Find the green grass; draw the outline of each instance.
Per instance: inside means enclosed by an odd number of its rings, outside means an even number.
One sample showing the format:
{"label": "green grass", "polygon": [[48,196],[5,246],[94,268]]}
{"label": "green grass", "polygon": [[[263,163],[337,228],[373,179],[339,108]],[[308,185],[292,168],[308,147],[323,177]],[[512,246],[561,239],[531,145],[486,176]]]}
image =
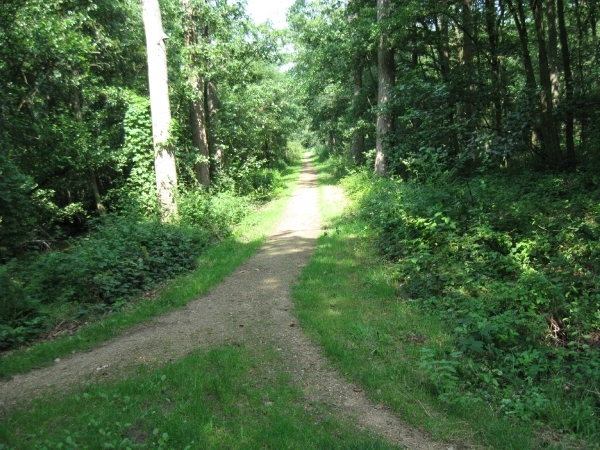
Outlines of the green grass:
{"label": "green grass", "polygon": [[296,185],[301,165],[295,165],[284,177],[285,188],[278,192],[277,198],[243,220],[232,236],[215,246],[209,248],[199,257],[196,270],[165,284],[149,297],[142,297],[120,311],[102,317],[98,320],[85,326],[70,336],[47,342],[39,342],[5,354],[0,360],[0,378],[4,378],[36,368],[50,365],[57,358],[79,351],[86,351],[109,339],[118,335],[135,324],[150,320],[160,315],[181,307],[206,292],[235,270],[244,261],[254,254],[270,231],[279,219]]}
{"label": "green grass", "polygon": [[29,407],[16,410],[5,416],[0,424],[0,449],[138,449],[142,448],[169,449],[377,449],[395,448],[334,419],[330,411],[318,405],[307,411],[302,400],[302,392],[290,384],[288,377],[282,374],[278,353],[268,346],[252,351],[238,347],[226,347],[204,352],[198,352],[164,367],[152,369],[142,368],[135,377],[115,383],[90,385],[67,396],[58,396],[35,401]]}
{"label": "green grass", "polygon": [[430,433],[434,438],[447,442],[475,444],[502,449],[525,449],[535,447],[532,427],[518,425],[501,415],[494,414],[486,404],[480,404],[469,409],[443,403],[438,398],[427,374],[418,367],[423,346],[445,346],[452,336],[445,331],[440,319],[432,315],[425,315],[409,301],[398,297],[393,266],[388,265],[378,256],[374,237],[365,223],[360,221],[351,209],[343,217],[340,202],[330,200],[329,189],[336,179],[327,173],[329,169],[327,162],[318,165],[321,184],[321,206],[327,227],[330,231],[319,238],[315,255],[304,271],[293,293],[296,306],[295,311],[303,327],[324,350],[336,367],[352,381],[361,385],[373,401],[386,403],[404,420]]}

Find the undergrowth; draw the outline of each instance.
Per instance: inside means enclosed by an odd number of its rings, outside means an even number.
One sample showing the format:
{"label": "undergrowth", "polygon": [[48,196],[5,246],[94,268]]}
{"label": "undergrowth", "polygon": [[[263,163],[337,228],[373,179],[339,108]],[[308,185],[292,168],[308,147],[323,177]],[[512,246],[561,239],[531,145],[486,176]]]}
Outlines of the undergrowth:
{"label": "undergrowth", "polygon": [[374,178],[365,172],[357,172],[343,181],[345,188],[358,202],[358,215],[377,232],[379,249],[392,265],[399,298],[442,320],[454,339],[443,344],[431,342],[422,347],[419,366],[428,376],[431,388],[443,402],[469,408],[491,404],[504,414],[541,427],[548,426],[561,435],[583,437],[591,442],[600,440],[600,334],[600,179],[591,172],[564,175],[532,173],[440,179],[435,182],[416,183]]}
{"label": "undergrowth", "polygon": [[235,226],[257,205],[272,197],[285,183],[285,171],[261,183],[262,190],[251,197],[239,196],[226,191],[212,194],[200,189],[183,192],[178,198],[179,216],[176,223],[164,223],[135,212],[124,214],[106,214],[91,222],[89,232],[82,236],[67,240],[62,249],[41,253],[25,253],[0,266],[0,350],[10,349],[47,335],[58,327],[76,326],[128,306],[138,295],[155,288],[163,282],[196,268],[198,258],[207,247],[230,236]]}

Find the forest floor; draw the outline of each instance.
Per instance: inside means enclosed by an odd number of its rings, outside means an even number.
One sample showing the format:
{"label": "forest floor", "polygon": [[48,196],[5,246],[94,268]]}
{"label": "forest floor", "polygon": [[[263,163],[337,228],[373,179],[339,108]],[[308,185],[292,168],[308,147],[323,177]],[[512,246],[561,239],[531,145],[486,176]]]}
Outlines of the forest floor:
{"label": "forest floor", "polygon": [[[8,410],[14,405],[53,392],[67,392],[86,383],[104,380],[118,380],[133,372],[141,365],[161,365],[188,355],[196,349],[209,349],[224,345],[242,346],[252,348],[268,345],[276,349],[281,356],[285,370],[304,394],[305,409],[310,410],[312,404],[326,404],[342,419],[352,421],[358,428],[369,430],[391,442],[412,449],[447,449],[452,447],[432,440],[425,434],[399,419],[385,405],[372,403],[359,387],[348,382],[332,368],[317,346],[306,337],[292,313],[291,287],[313,254],[321,228],[321,218],[318,206],[317,173],[308,158],[304,162],[299,183],[278,225],[257,253],[209,293],[189,303],[185,308],[141,325],[89,352],[76,353],[67,358],[57,359],[53,366],[14,376],[12,380],[0,382],[0,410]],[[331,193],[343,201],[343,193],[339,190]]]}

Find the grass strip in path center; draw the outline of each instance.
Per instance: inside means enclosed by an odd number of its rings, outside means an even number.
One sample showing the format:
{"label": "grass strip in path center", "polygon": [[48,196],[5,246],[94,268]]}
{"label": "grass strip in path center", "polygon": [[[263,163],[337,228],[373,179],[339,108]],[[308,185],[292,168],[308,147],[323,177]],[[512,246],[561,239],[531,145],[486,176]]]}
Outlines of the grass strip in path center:
{"label": "grass strip in path center", "polygon": [[0,450],[59,449],[141,449],[145,448],[186,450],[207,449],[336,449],[389,450],[397,448],[337,420],[329,409],[321,405],[313,405],[307,409],[302,397],[302,392],[291,384],[289,376],[284,374],[278,352],[268,346],[248,349],[243,346],[226,346],[208,351],[196,351],[191,355],[156,369],[140,367],[138,374],[126,380],[110,383],[91,384],[66,396],[58,395],[42,400],[35,400],[27,407],[12,411],[0,421]]}

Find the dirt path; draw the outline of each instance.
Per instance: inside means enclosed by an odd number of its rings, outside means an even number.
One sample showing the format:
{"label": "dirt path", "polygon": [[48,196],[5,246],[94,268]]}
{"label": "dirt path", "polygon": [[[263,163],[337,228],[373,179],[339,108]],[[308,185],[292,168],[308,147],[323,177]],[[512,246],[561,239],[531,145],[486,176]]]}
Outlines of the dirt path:
{"label": "dirt path", "polygon": [[208,294],[190,303],[187,307],[151,322],[140,326],[90,352],[76,354],[50,367],[15,376],[12,380],[0,383],[0,409],[8,408],[13,404],[55,389],[66,391],[71,387],[91,380],[121,377],[139,364],[160,364],[182,357],[197,348],[210,348],[229,343],[242,343],[247,347],[268,344],[280,351],[286,369],[298,385],[304,390],[307,403],[325,403],[332,406],[341,416],[354,421],[359,427],[369,429],[395,443],[414,449],[447,449],[445,445],[432,441],[424,434],[401,421],[387,410],[375,405],[352,385],[342,379],[330,366],[317,347],[303,334],[291,312],[293,305],[290,298],[290,287],[312,255],[321,226],[315,170],[306,159],[298,186],[278,226],[255,255]]}

